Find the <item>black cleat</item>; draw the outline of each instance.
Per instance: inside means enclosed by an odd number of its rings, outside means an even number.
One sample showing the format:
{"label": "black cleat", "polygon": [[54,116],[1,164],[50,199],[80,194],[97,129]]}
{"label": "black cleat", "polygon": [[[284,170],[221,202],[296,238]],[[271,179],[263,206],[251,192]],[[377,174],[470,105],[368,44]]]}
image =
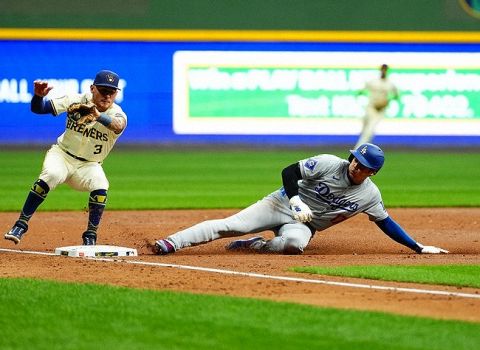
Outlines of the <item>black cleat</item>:
{"label": "black cleat", "polygon": [[91,231],[85,231],[82,236],[83,241],[83,245],[96,245],[97,234],[95,232]]}
{"label": "black cleat", "polygon": [[20,241],[22,237],[28,230],[28,225],[24,222],[20,221],[16,221],[16,222],[10,231],[5,234],[4,238],[13,241],[17,245]]}
{"label": "black cleat", "polygon": [[174,246],[169,240],[165,239],[161,239],[161,240],[156,241],[152,248],[153,252],[158,255],[164,255],[168,254],[173,253],[175,252],[175,248]]}

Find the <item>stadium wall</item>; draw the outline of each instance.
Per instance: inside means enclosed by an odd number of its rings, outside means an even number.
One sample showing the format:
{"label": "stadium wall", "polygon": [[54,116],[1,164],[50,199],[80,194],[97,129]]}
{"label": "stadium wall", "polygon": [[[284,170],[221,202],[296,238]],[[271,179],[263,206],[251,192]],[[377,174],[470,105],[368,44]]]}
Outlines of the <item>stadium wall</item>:
{"label": "stadium wall", "polygon": [[[135,144],[199,143],[320,144],[350,144],[355,142],[360,116],[309,116],[305,118],[281,115],[276,117],[293,119],[292,123],[304,125],[295,131],[289,126],[269,134],[255,124],[262,118],[236,120],[217,118],[214,122],[189,131],[175,128],[175,106],[183,102],[189,105],[193,89],[175,90],[174,82],[185,85],[191,84],[190,78],[175,73],[175,54],[181,52],[198,52],[199,56],[211,53],[274,53],[272,60],[263,64],[268,69],[275,67],[278,57],[294,53],[300,62],[291,62],[290,68],[298,71],[313,68],[302,59],[310,54],[339,53],[352,58],[352,64],[339,66],[337,70],[370,70],[384,62],[374,56],[389,58],[388,53],[452,53],[466,57],[480,53],[480,35],[475,9],[465,1],[401,1],[389,2],[372,0],[355,2],[356,11],[351,11],[351,1],[303,1],[294,8],[291,1],[266,1],[261,4],[235,1],[130,1],[120,2],[107,0],[95,5],[90,0],[84,1],[75,8],[67,6],[61,1],[50,1],[38,9],[28,5],[32,2],[20,0],[6,6],[0,15],[0,46],[3,52],[0,70],[0,144],[49,144],[63,131],[64,119],[33,115],[29,110],[33,79],[49,79],[55,87],[51,94],[64,90],[78,92],[87,89],[96,70],[108,68],[116,71],[122,76],[124,87],[117,101],[129,116],[129,125],[120,142]],[[388,131],[379,133],[378,142],[406,146],[480,146],[479,114],[474,107],[480,102],[474,95],[480,87],[470,85],[459,90],[469,101],[468,112],[458,118],[435,114],[404,118],[403,129],[413,129],[398,134]],[[448,69],[460,72],[467,70],[476,77],[480,73],[475,66],[468,65],[436,67],[448,71],[444,74],[449,80]],[[356,53],[372,53],[370,63],[355,64]],[[351,126],[326,131],[322,126],[337,121]],[[421,119],[421,123],[434,121],[431,127],[422,126],[422,132],[415,132],[416,124],[411,119]],[[439,98],[451,98],[446,87],[438,98],[426,95],[431,106]],[[208,133],[208,125],[225,125],[220,131]],[[433,68],[426,65],[414,68],[429,74]],[[224,99],[229,95],[218,95],[214,90],[209,104],[215,103],[215,96]],[[449,126],[466,123],[465,132]],[[234,63],[232,69],[245,69],[245,65]],[[272,118],[271,125],[280,126],[279,119]],[[184,69],[196,68],[200,62],[194,62]],[[326,69],[320,63],[312,69]],[[440,133],[430,131],[440,128]],[[391,119],[403,119],[401,115]]]}

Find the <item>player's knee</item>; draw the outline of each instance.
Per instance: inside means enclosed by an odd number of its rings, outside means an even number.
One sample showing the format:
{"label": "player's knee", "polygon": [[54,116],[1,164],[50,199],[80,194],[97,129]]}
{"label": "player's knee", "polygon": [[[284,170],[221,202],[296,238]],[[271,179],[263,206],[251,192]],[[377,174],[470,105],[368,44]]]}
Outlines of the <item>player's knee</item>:
{"label": "player's knee", "polygon": [[63,175],[54,173],[42,173],[39,179],[41,181],[48,187],[50,191],[54,190],[57,186],[65,182],[65,178]]}
{"label": "player's knee", "polygon": [[283,254],[290,255],[298,255],[303,253],[304,249],[303,245],[301,244],[300,240],[299,240],[295,238],[287,238],[285,242],[283,250]]}
{"label": "player's knee", "polygon": [[107,179],[103,176],[99,175],[97,176],[93,176],[89,178],[85,185],[85,188],[89,189],[91,192],[96,191],[99,189],[104,189],[106,192],[109,188],[109,183]]}

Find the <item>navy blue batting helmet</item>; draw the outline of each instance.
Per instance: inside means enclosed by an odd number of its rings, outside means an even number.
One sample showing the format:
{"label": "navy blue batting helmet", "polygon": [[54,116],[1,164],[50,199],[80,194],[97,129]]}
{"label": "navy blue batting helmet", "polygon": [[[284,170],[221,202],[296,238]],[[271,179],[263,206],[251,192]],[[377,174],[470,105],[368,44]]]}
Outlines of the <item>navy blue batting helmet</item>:
{"label": "navy blue batting helmet", "polygon": [[380,170],[384,163],[384,152],[376,145],[369,143],[364,143],[354,150],[350,150],[351,155],[349,157],[349,161],[355,158],[364,166],[371,169],[375,170],[376,172]]}

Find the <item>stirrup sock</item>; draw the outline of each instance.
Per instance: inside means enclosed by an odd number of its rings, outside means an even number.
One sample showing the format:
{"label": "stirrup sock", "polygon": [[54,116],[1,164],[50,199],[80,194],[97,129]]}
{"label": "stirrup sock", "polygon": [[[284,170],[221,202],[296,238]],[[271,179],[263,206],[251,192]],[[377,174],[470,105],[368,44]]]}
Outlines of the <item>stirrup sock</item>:
{"label": "stirrup sock", "polygon": [[33,185],[28,195],[21,212],[19,220],[27,223],[40,205],[45,199],[50,189],[47,183],[40,179],[38,179]]}
{"label": "stirrup sock", "polygon": [[89,201],[88,206],[89,204],[89,220],[87,230],[90,231],[96,232],[102,216],[107,200],[107,190],[101,189],[99,190],[95,190],[90,193]]}

